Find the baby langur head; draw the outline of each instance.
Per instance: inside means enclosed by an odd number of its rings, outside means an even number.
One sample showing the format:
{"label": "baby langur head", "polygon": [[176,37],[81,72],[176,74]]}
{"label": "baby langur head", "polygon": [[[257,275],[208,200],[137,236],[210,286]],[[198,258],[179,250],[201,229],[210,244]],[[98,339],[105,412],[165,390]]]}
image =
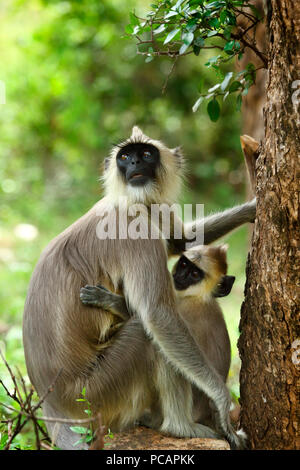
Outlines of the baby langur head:
{"label": "baby langur head", "polygon": [[122,197],[126,197],[130,205],[136,203],[148,205],[152,203],[173,203],[177,198],[180,189],[182,176],[183,157],[179,149],[169,149],[161,142],[150,138],[143,133],[139,127],[133,126],[131,137],[113,148],[109,158],[105,159],[105,168],[103,179],[106,194],[113,203],[118,203],[118,199]]}
{"label": "baby langur head", "polygon": [[203,300],[207,300],[211,297],[220,297],[227,296],[230,292],[236,277],[227,275],[227,263],[226,254],[228,245],[223,245],[215,247],[200,245],[190,249],[183,254],[173,268],[173,277],[175,289],[180,292],[184,296],[201,296]]}

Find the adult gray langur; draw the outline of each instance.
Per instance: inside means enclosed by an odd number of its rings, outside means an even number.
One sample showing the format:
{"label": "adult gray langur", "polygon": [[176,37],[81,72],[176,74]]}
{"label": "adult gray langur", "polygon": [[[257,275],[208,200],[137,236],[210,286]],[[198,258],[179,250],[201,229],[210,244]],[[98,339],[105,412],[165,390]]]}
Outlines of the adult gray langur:
{"label": "adult gray langur", "polygon": [[[138,219],[146,230],[149,223],[147,211],[151,204],[173,204],[177,200],[181,182],[182,157],[178,149],[170,150],[162,143],[146,136],[138,127],[134,127],[130,138],[113,149],[108,160],[104,178],[105,196],[90,210],[51,242],[42,254],[32,276],[25,305],[23,328],[23,336],[26,362],[29,376],[39,395],[43,395],[60,370],[53,392],[47,395],[43,409],[44,415],[53,418],[85,418],[84,403],[76,401],[83,388],[94,412],[101,412],[103,423],[114,431],[132,426],[158,400],[163,411],[163,419],[160,429],[175,436],[194,437],[225,437],[233,448],[240,448],[243,443],[230,424],[229,415],[230,397],[224,382],[212,367],[204,377],[202,368],[205,358],[178,313],[175,292],[167,264],[168,254],[183,252],[186,241],[191,242],[191,233],[201,220],[184,227],[184,236],[180,241],[171,236],[167,241],[164,237],[143,239],[120,236],[120,221],[132,221],[134,217],[128,214],[128,206],[138,203],[147,206]],[[80,288],[87,284],[101,284],[112,291],[124,295],[127,305],[137,314],[128,320],[111,339],[111,329],[117,327],[117,317],[111,313],[82,305],[79,296]],[[208,244],[244,223],[253,221],[255,217],[255,200],[206,218],[204,222],[204,242]],[[188,382],[204,392],[214,404],[218,433],[206,426],[194,422],[189,412],[190,400]],[[47,423],[48,429],[53,439],[60,448],[71,449],[79,437],[65,424]],[[119,222],[115,238],[99,238],[99,226],[112,223]],[[121,196],[124,204],[118,204]]]}

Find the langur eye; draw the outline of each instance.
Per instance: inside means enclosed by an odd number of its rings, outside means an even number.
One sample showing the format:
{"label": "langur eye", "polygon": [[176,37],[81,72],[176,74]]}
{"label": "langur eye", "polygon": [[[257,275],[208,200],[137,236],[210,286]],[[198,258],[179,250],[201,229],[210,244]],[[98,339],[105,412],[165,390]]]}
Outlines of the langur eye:
{"label": "langur eye", "polygon": [[194,270],[191,274],[192,274],[192,277],[197,278],[198,278],[200,274],[199,271]]}
{"label": "langur eye", "polygon": [[126,154],[122,154],[121,157],[122,160],[124,161],[128,159],[130,157]]}
{"label": "langur eye", "polygon": [[186,267],[187,265],[186,261],[182,260],[184,261],[181,261],[181,265],[182,267]]}
{"label": "langur eye", "polygon": [[144,151],[143,153],[143,157],[146,158],[146,159],[151,157],[152,156],[150,151]]}

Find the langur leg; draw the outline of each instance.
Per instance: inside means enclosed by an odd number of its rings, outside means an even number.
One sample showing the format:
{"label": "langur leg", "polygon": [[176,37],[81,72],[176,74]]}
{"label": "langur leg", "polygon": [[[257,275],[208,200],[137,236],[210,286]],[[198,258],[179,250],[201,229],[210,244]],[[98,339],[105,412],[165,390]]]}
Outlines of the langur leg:
{"label": "langur leg", "polygon": [[[134,426],[150,403],[145,403],[152,390],[149,382],[153,373],[153,346],[146,336],[140,321],[130,318],[119,331],[111,345],[94,359],[93,363],[87,366],[86,373],[73,378],[72,387],[65,389],[64,393],[51,394],[51,406],[46,405],[45,414],[51,417],[66,418],[84,418],[80,404],[75,401],[79,397],[84,386],[86,390],[85,398],[90,403],[93,416],[100,411],[102,418],[103,424],[115,432],[119,430]],[[47,426],[54,442],[62,449],[74,449],[73,444],[80,439],[80,435],[72,433],[68,425],[53,426],[52,423]],[[60,410],[67,410],[63,414]],[[54,400],[58,403],[56,408]],[[63,396],[68,396],[67,400]]]}
{"label": "langur leg", "polygon": [[162,358],[157,367],[156,383],[160,396],[160,402],[162,413],[162,423],[160,427],[161,431],[177,437],[196,437],[221,439],[220,435],[212,429],[199,423],[194,422],[193,417],[193,402],[192,385],[178,372],[171,365],[166,363]]}
{"label": "langur leg", "polygon": [[215,429],[215,424],[211,407],[211,401],[204,393],[200,391],[195,387],[193,385],[193,417],[195,421],[206,425]]}

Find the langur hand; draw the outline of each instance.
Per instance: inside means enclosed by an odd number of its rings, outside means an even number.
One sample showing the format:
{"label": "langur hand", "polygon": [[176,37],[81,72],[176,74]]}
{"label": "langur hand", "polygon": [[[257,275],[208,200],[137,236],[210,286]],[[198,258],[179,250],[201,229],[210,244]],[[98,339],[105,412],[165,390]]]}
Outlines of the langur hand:
{"label": "langur hand", "polygon": [[94,286],[90,285],[86,285],[80,289],[80,299],[83,304],[92,306],[93,307],[100,307],[104,309],[108,308],[110,304],[109,299],[110,295],[107,289],[100,285]]}

